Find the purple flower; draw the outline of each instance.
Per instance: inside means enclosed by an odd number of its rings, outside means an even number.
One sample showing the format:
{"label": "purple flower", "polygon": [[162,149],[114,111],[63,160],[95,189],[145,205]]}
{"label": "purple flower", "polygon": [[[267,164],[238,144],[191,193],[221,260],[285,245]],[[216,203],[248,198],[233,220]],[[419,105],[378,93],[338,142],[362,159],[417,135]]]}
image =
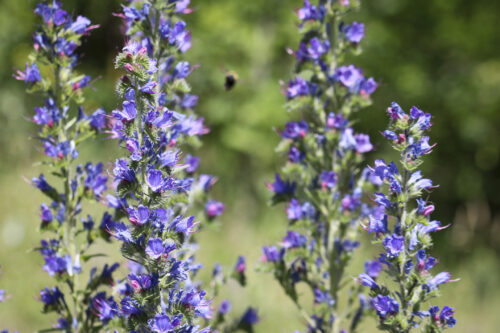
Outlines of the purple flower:
{"label": "purple flower", "polygon": [[133,241],[132,235],[131,232],[127,226],[123,223],[114,223],[109,227],[108,231],[109,233],[119,240],[128,243]]}
{"label": "purple flower", "polygon": [[410,176],[410,177],[408,181],[408,185],[414,187],[418,190],[425,189],[429,189],[433,187],[432,181],[429,179],[422,178],[421,172],[420,170],[415,172]]}
{"label": "purple flower", "polygon": [[246,268],[245,257],[243,256],[239,256],[235,265],[234,269],[238,274],[242,274],[245,272]]}
{"label": "purple flower", "polygon": [[314,20],[321,21],[325,18],[326,11],[323,5],[316,6],[311,4],[309,0],[304,0],[304,7],[299,9],[297,12],[298,18],[302,21]]}
{"label": "purple flower", "polygon": [[334,305],[336,303],[335,302],[331,296],[328,292],[329,291],[324,291],[324,292],[320,289],[319,288],[315,288],[314,291],[314,300],[315,304],[319,304],[324,303],[328,305],[330,307]]}
{"label": "purple flower", "polygon": [[293,231],[288,231],[286,236],[283,239],[283,247],[287,249],[294,248],[302,247],[306,245],[307,241],[306,235],[302,235],[297,232]]}
{"label": "purple flower", "polygon": [[290,80],[287,86],[286,95],[287,99],[292,99],[299,96],[306,96],[310,94],[310,90],[309,83],[300,77],[296,77],[294,80]]}
{"label": "purple flower", "polygon": [[405,118],[407,118],[408,117],[404,111],[402,109],[396,102],[392,102],[391,105],[392,106],[388,108],[387,111],[391,119],[394,120]]}
{"label": "purple flower", "polygon": [[364,134],[356,134],[355,136],[356,144],[356,148],[355,148],[358,153],[365,153],[371,151],[373,148],[373,146],[370,142],[370,138],[368,135]]}
{"label": "purple flower", "polygon": [[112,113],[113,117],[114,117],[119,120],[127,122],[133,121],[137,115],[137,111],[135,106],[135,102],[127,100],[123,102],[123,110],[114,110]]}
{"label": "purple flower", "polygon": [[309,128],[308,124],[304,121],[300,121],[299,123],[293,122],[288,122],[285,127],[284,131],[280,135],[284,138],[294,139],[297,138],[303,138],[305,137],[307,133]]}
{"label": "purple flower", "polygon": [[386,130],[382,132],[382,135],[386,138],[393,141],[397,141],[398,139],[398,138],[397,134],[392,131],[388,130]]}
{"label": "purple flower", "polygon": [[129,218],[130,222],[136,225],[143,225],[149,221],[150,216],[150,212],[148,207],[142,205],[138,205],[137,209],[130,207],[127,209],[129,216]]}
{"label": "purple flower", "polygon": [[382,318],[393,315],[397,314],[399,311],[399,305],[397,301],[388,296],[377,295],[377,296],[371,299],[371,303],[372,307],[376,310],[378,316]]}
{"label": "purple flower", "polygon": [[155,169],[151,169],[147,171],[146,182],[153,192],[158,192],[162,189],[165,184],[165,180],[163,179],[163,175],[161,171]]}
{"label": "purple flower", "polygon": [[40,291],[40,299],[44,304],[45,305],[52,305],[64,300],[64,296],[58,288],[59,287],[53,287],[51,290],[47,287]]}
{"label": "purple flower", "polygon": [[174,230],[177,232],[185,234],[193,233],[195,231],[194,229],[197,225],[197,223],[194,223],[194,216],[187,217],[182,219],[182,218],[183,217],[179,216],[177,218],[173,220],[169,227],[169,228]]}
{"label": "purple flower", "polygon": [[302,210],[302,206],[300,204],[296,199],[292,199],[290,202],[289,206],[288,206],[286,211],[287,213],[288,219],[295,220],[303,219],[302,218],[303,214]]}
{"label": "purple flower", "polygon": [[253,325],[259,322],[259,318],[257,312],[257,310],[251,307],[249,307],[245,313],[243,315],[240,321],[246,324]]}
{"label": "purple flower", "polygon": [[171,332],[177,328],[181,323],[183,318],[182,314],[172,317],[172,320],[167,314],[156,314],[154,318],[150,319],[148,322],[148,326],[153,332],[158,333],[167,333]]}
{"label": "purple flower", "polygon": [[128,276],[129,282],[132,287],[135,291],[141,291],[148,290],[155,287],[158,283],[158,276],[154,274],[153,275],[143,274],[137,275],[133,274],[129,274]]}
{"label": "purple flower", "polygon": [[343,114],[335,114],[331,112],[331,113],[328,114],[327,121],[327,127],[330,129],[343,129],[347,126],[348,122],[342,115]]}
{"label": "purple flower", "polygon": [[187,61],[182,61],[177,64],[173,72],[173,77],[179,79],[185,78],[186,77],[190,74],[191,70],[190,65]]}
{"label": "purple flower", "polygon": [[187,164],[186,171],[186,172],[191,173],[197,172],[196,171],[199,165],[200,158],[188,154],[186,157],[184,162]]}
{"label": "purple flower", "polygon": [[353,22],[351,25],[348,25],[343,28],[343,32],[347,40],[352,43],[359,43],[362,39],[364,37],[365,31],[365,25],[362,23]]}
{"label": "purple flower", "polygon": [[335,81],[339,82],[347,88],[350,92],[355,93],[359,92],[360,85],[364,79],[364,77],[360,69],[356,68],[353,64],[348,66],[342,66],[337,68],[334,77]]}
{"label": "purple flower", "polygon": [[365,273],[372,278],[375,279],[377,278],[382,270],[382,264],[377,260],[369,260],[365,262],[364,267]]}
{"label": "purple flower", "polygon": [[152,238],[148,240],[147,248],[146,246],[145,252],[151,257],[151,258],[156,259],[160,257],[163,253],[164,252],[163,241],[161,238]]}
{"label": "purple flower", "polygon": [[427,216],[431,214],[434,210],[435,209],[434,205],[427,205],[426,207],[426,201],[420,198],[416,200],[418,205],[417,213],[423,216]]}
{"label": "purple flower", "polygon": [[101,321],[105,324],[116,316],[118,315],[118,306],[112,297],[106,298],[106,292],[99,292],[92,300],[92,309],[94,313],[98,316]]}
{"label": "purple flower", "polygon": [[333,171],[323,171],[320,176],[321,184],[322,187],[325,188],[330,188],[330,189],[335,187],[337,183],[338,179],[337,174]]}
{"label": "purple flower", "polygon": [[456,320],[457,319],[453,318],[454,312],[453,308],[452,308],[448,306],[444,306],[441,311],[439,318],[440,322],[444,325],[446,325],[450,328],[451,328],[456,325]]}
{"label": "purple flower", "polygon": [[41,213],[40,218],[41,216],[42,223],[49,223],[53,220],[53,216],[51,211],[49,207],[45,204],[42,204],[41,207]]}
{"label": "purple flower", "polygon": [[140,87],[141,92],[149,94],[154,94],[155,92],[155,90],[154,90],[157,85],[158,84],[154,81],[150,81]]}
{"label": "purple flower", "polygon": [[316,37],[313,37],[309,42],[309,47],[307,47],[308,58],[309,58],[313,60],[317,60],[323,56],[329,50],[330,46],[330,44],[328,40],[323,41]]}
{"label": "purple flower", "polygon": [[369,220],[368,229],[369,233],[375,232],[376,233],[382,233],[384,234],[388,232],[387,221],[387,215],[384,214],[382,218],[378,218],[372,215],[369,216]]}
{"label": "purple flower", "polygon": [[277,195],[284,195],[293,194],[295,190],[296,184],[289,181],[283,181],[278,173],[275,176],[275,182],[271,184],[268,184],[268,188],[272,191]]}
{"label": "purple flower", "polygon": [[219,216],[224,212],[224,208],[225,208],[223,203],[213,200],[208,200],[205,206],[205,210],[209,218],[213,218]]}
{"label": "purple flower", "polygon": [[231,303],[227,300],[223,300],[220,304],[218,310],[218,312],[224,315],[230,312],[231,308]]}
{"label": "purple flower", "polygon": [[106,113],[103,108],[96,110],[94,113],[89,116],[89,122],[90,126],[99,131],[103,130],[106,126],[106,121],[107,123],[106,117]]}
{"label": "purple flower", "polygon": [[276,262],[280,260],[281,258],[280,252],[279,251],[276,246],[272,246],[268,247],[263,247],[264,259],[269,262]]}
{"label": "purple flower", "polygon": [[120,303],[121,307],[121,314],[126,317],[128,317],[131,315],[135,315],[140,313],[141,312],[139,308],[139,306],[135,300],[127,296],[122,299]]}
{"label": "purple flower", "polygon": [[442,272],[438,274],[430,279],[427,284],[430,290],[432,290],[436,288],[438,286],[442,284],[444,284],[450,281],[451,277],[451,274],[447,272]]}
{"label": "purple flower", "polygon": [[26,63],[25,75],[24,79],[26,83],[35,83],[41,81],[41,75],[38,67],[37,64],[33,63],[34,64],[30,65]]}
{"label": "purple flower", "polygon": [[70,28],[74,33],[78,34],[82,34],[86,31],[87,27],[91,24],[90,20],[87,18],[82,16],[78,16],[76,20],[71,24]]}
{"label": "purple flower", "polygon": [[125,181],[131,183],[135,182],[136,180],[135,174],[134,172],[130,167],[130,162],[126,160],[121,159],[117,159],[115,163],[115,167],[113,170],[116,179],[121,181]]}
{"label": "purple flower", "polygon": [[393,258],[398,256],[400,252],[404,251],[404,237],[394,234],[385,237],[383,241],[384,246],[388,255]]}
{"label": "purple flower", "polygon": [[375,289],[379,288],[377,284],[372,277],[365,273],[361,273],[357,279],[359,283],[365,286]]}

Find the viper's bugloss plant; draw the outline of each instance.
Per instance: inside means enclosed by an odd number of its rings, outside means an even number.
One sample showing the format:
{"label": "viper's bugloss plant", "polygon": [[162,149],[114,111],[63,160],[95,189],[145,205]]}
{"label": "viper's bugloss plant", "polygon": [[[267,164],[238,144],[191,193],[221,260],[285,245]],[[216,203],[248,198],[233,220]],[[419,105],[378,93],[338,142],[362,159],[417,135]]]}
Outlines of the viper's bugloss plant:
{"label": "viper's bugloss plant", "polygon": [[91,252],[92,246],[101,233],[91,216],[82,212],[83,205],[100,200],[106,188],[107,179],[102,164],[77,165],[78,147],[103,129],[105,122],[105,112],[99,109],[89,116],[85,115],[82,106],[84,100],[83,89],[91,84],[90,76],[77,74],[74,68],[78,61],[77,49],[88,32],[95,28],[87,18],[79,15],[75,20],[65,11],[57,0],[38,4],[34,12],[43,20],[34,35],[34,50],[30,55],[24,72],[18,71],[16,78],[25,82],[29,92],[41,96],[43,104],[35,109],[35,113],[30,119],[40,128],[35,137],[45,158],[41,163],[53,179],[46,178],[43,174],[31,180],[31,184],[43,193],[50,201],[40,206],[40,231],[51,236],[43,241],[37,249],[45,261],[43,268],[57,283],[40,291],[39,299],[43,304],[43,313],[56,313],[59,317],[53,329],[68,332],[100,332],[114,315],[116,304],[112,298],[106,296],[105,287],[113,283],[112,273],[118,265],[106,266],[99,270],[93,267],[85,284],[82,280],[82,264],[99,254]]}
{"label": "viper's bugloss plant", "polygon": [[[366,262],[364,273],[360,274],[358,281],[363,285],[370,287],[370,304],[380,321],[379,329],[390,332],[410,332],[413,328],[423,332],[442,332],[445,328],[452,327],[456,324],[453,307],[445,306],[441,309],[437,306],[429,306],[429,300],[437,296],[440,286],[452,281],[450,273],[442,272],[435,275],[429,272],[439,261],[428,253],[432,245],[431,234],[447,227],[429,217],[436,207],[428,199],[428,192],[437,187],[431,180],[423,177],[419,167],[423,162],[423,156],[431,153],[434,146],[429,143],[429,137],[425,134],[431,126],[431,115],[422,111],[416,107],[412,107],[409,114],[405,113],[398,104],[394,103],[388,109],[390,120],[389,128],[381,134],[391,142],[392,146],[401,155],[398,162],[387,163],[383,160],[377,160],[372,168],[371,177],[373,181],[385,187],[385,191],[373,194],[377,207],[370,216],[365,226],[366,231],[375,236],[375,243],[379,244],[385,249],[377,260]],[[379,282],[377,278],[382,271],[394,283],[384,280]]]}
{"label": "viper's bugloss plant", "polygon": [[[224,211],[223,203],[208,199],[208,193],[217,179],[213,175],[196,175],[200,158],[181,152],[199,145],[199,136],[208,132],[201,118],[196,117],[192,110],[198,99],[192,92],[186,78],[195,67],[180,58],[191,46],[191,36],[181,16],[191,12],[188,1],[132,1],[117,15],[124,19],[126,26],[127,44],[116,59],[116,67],[125,71],[118,84],[117,91],[123,99],[121,107],[112,113],[114,125],[111,131],[113,137],[118,138],[128,152],[127,157],[118,159],[115,164],[114,172],[117,197],[110,197],[109,205],[117,209],[109,228],[109,233],[123,242],[122,254],[133,263],[126,284],[130,286],[121,302],[121,313],[126,319],[127,330],[142,332],[185,332],[210,331],[210,325],[221,328],[230,305],[224,303],[217,315],[213,315],[211,300],[201,285],[193,280],[201,265],[195,262],[194,255],[197,248],[193,234],[201,228],[200,210],[204,210],[205,219],[212,220]],[[226,279],[218,267],[214,272],[213,282],[214,290]],[[244,275],[244,263],[239,274]],[[119,222],[124,217],[129,221]]]}
{"label": "viper's bugloss plant", "polygon": [[[358,247],[359,223],[370,212],[370,205],[366,204],[366,191],[371,189],[367,171],[362,168],[363,155],[373,149],[368,135],[355,132],[352,126],[356,112],[370,104],[370,95],[378,88],[375,80],[364,75],[361,69],[344,61],[348,54],[360,52],[360,42],[364,36],[364,24],[345,21],[346,14],[359,6],[357,1],[320,1],[315,3],[305,0],[304,6],[297,11],[301,40],[298,50],[289,52],[296,57],[295,75],[283,89],[287,99],[286,108],[297,115],[297,121],[288,122],[280,133],[282,140],[277,150],[288,155],[288,160],[281,173],[276,175],[274,183],[269,183],[274,203],[287,202],[288,230],[280,245],[263,247],[265,267],[273,272],[276,279],[300,310],[310,332],[339,332],[345,329],[354,332],[360,320],[358,313],[364,309],[363,297],[359,305],[357,299],[360,289],[345,273],[354,251]],[[299,282],[305,283],[313,296],[314,306],[304,305],[308,297],[301,297],[296,288]]]}

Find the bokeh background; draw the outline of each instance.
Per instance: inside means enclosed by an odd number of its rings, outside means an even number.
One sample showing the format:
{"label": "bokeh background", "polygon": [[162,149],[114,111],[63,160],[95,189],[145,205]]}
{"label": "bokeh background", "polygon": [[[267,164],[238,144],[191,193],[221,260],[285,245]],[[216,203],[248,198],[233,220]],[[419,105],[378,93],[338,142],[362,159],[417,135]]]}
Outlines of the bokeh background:
{"label": "bokeh background", "polygon": [[[500,34],[498,30],[499,1],[483,0],[451,0],[429,1],[395,0],[366,0],[361,11],[352,15],[350,19],[366,22],[367,36],[363,44],[364,54],[351,60],[382,84],[373,97],[374,105],[360,113],[359,129],[371,134],[378,150],[368,158],[390,157],[378,133],[386,124],[385,107],[395,99],[405,108],[416,105],[435,116],[431,139],[439,144],[425,164],[424,172],[441,185],[431,196],[438,208],[433,216],[452,227],[437,235],[434,253],[441,258],[441,268],[451,270],[462,281],[444,287],[441,302],[455,306],[459,323],[454,332],[498,332],[500,325],[500,197],[498,193],[500,186]],[[209,269],[215,260],[231,266],[239,253],[247,255],[249,263],[258,262],[261,246],[279,240],[285,229],[284,207],[269,207],[269,196],[264,184],[280,166],[281,160],[273,151],[279,139],[273,128],[282,127],[289,116],[283,108],[284,97],[280,94],[279,81],[290,78],[293,60],[285,51],[287,46],[296,47],[298,39],[294,10],[300,6],[300,0],[192,0],[194,13],[186,17],[195,41],[187,58],[201,66],[192,75],[190,81],[200,97],[199,111],[211,128],[211,133],[204,137],[202,170],[220,176],[214,195],[225,202],[227,209],[219,227],[207,229],[201,239],[200,259]],[[22,180],[37,175],[39,170],[35,163],[40,156],[31,135],[36,130],[28,120],[36,101],[25,94],[23,84],[12,80],[12,71],[23,66],[31,47],[34,0],[1,0],[0,6],[0,262],[3,271],[0,288],[7,289],[12,296],[8,302],[0,304],[0,327],[32,333],[36,328],[49,327],[53,318],[41,315],[39,304],[34,300],[39,290],[49,281],[43,272],[41,258],[29,249],[38,242],[38,207],[43,198]],[[118,0],[64,0],[64,5],[73,12],[85,15],[102,26],[86,40],[80,70],[102,79],[96,82],[87,102],[89,110],[102,106],[110,112],[117,104],[113,89],[117,74],[113,68],[113,58],[124,42],[120,34],[120,20],[110,15],[121,7]],[[231,284],[226,293],[238,310],[248,303],[259,304],[262,320],[257,332],[288,332],[302,327],[295,309],[269,275],[250,273],[250,285],[245,291]],[[84,159],[109,161],[118,154],[115,142],[102,140],[82,153]],[[233,92],[223,91],[224,70],[235,70],[241,78]],[[376,321],[368,320],[363,331],[372,332]],[[373,247],[367,246],[362,250],[369,256],[375,253]]]}

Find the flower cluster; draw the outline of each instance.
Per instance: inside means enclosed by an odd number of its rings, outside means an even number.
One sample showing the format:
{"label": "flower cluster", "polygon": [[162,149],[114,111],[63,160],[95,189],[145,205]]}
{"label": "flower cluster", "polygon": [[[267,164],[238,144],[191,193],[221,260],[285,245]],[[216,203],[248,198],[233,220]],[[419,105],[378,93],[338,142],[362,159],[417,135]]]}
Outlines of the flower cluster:
{"label": "flower cluster", "polygon": [[37,138],[41,146],[41,150],[47,158],[43,163],[54,177],[49,180],[42,174],[29,182],[44,194],[50,201],[40,207],[40,230],[51,235],[49,239],[42,240],[38,250],[44,259],[43,269],[58,282],[58,286],[44,289],[39,293],[44,313],[54,312],[60,315],[55,328],[69,332],[92,332],[106,323],[94,301],[94,297],[104,293],[103,287],[113,283],[112,273],[116,266],[111,269],[104,267],[101,274],[96,274],[97,268],[93,268],[86,286],[80,285],[81,263],[89,260],[97,255],[88,252],[100,233],[89,214],[86,218],[80,218],[83,203],[100,200],[106,188],[107,177],[101,164],[74,165],[78,155],[78,148],[85,140],[94,136],[103,128],[106,121],[104,110],[98,110],[87,116],[81,106],[84,101],[82,90],[92,82],[89,76],[77,74],[74,69],[78,59],[76,51],[82,39],[91,30],[95,28],[86,17],[78,16],[75,20],[62,8],[59,2],[55,1],[49,3],[40,3],[34,13],[43,19],[39,29],[34,35],[34,50],[29,57],[25,71],[18,71],[15,77],[25,82],[31,92],[35,92],[44,96],[43,105],[34,109],[35,113],[31,119],[39,128]]}
{"label": "flower cluster", "polygon": [[[263,247],[263,259],[289,297],[302,309],[301,300],[296,290],[297,283],[306,282],[314,296],[314,306],[311,315],[302,310],[310,332],[339,332],[341,328],[357,327],[359,316],[353,316],[359,309],[353,300],[345,310],[339,307],[340,290],[345,284],[344,273],[354,251],[358,246],[358,222],[370,212],[370,206],[363,202],[372,186],[368,179],[368,172],[359,167],[366,153],[374,149],[367,134],[355,133],[353,126],[353,113],[370,104],[370,96],[378,87],[373,78],[366,77],[360,69],[350,64],[342,64],[346,55],[359,50],[359,43],[364,35],[364,23],[344,23],[345,15],[353,8],[357,7],[356,3],[324,1],[313,4],[308,0],[304,0],[304,7],[298,10],[302,38],[298,50],[289,52],[297,59],[296,74],[285,87],[288,110],[299,114],[302,119],[288,122],[280,134],[283,140],[277,150],[288,155],[288,161],[282,170],[268,186],[274,194],[273,199],[275,203],[284,201],[288,203],[286,211],[289,222],[289,229],[279,246]],[[349,293],[355,298],[361,288],[353,287]]]}
{"label": "flower cluster", "polygon": [[[445,228],[440,222],[430,218],[435,207],[427,198],[427,193],[436,187],[431,180],[423,177],[419,167],[423,161],[423,156],[431,153],[434,146],[429,144],[429,137],[424,134],[431,126],[431,115],[422,111],[413,106],[407,115],[398,104],[394,103],[388,109],[390,120],[389,128],[381,134],[391,142],[394,149],[400,153],[400,160],[398,164],[377,160],[371,171],[371,179],[380,185],[385,185],[386,191],[373,194],[377,206],[370,215],[364,227],[367,231],[375,236],[376,242],[383,246],[384,251],[377,260],[366,262],[365,272],[359,275],[358,280],[362,285],[370,287],[370,305],[380,319],[380,329],[392,332],[408,332],[415,327],[424,326],[424,332],[439,332],[448,327],[453,327],[456,322],[453,309],[447,306],[440,308],[432,305],[428,310],[424,310],[424,306],[431,298],[436,297],[440,286],[452,281],[450,273],[442,272],[434,275],[430,271],[439,261],[427,253],[432,244],[431,234]],[[378,276],[383,270],[396,284],[393,288],[377,281]]]}
{"label": "flower cluster", "polygon": [[[134,263],[131,272],[125,282],[124,295],[120,305],[120,314],[126,318],[126,328],[140,332],[144,331],[163,332],[174,330],[183,332],[208,331],[209,327],[201,329],[202,325],[220,326],[224,322],[213,318],[210,299],[199,283],[192,281],[201,266],[195,262],[194,254],[197,247],[194,237],[203,224],[195,218],[202,209],[207,220],[212,220],[224,212],[224,205],[216,200],[208,200],[208,194],[217,179],[213,175],[195,174],[200,162],[198,157],[182,152],[198,145],[200,136],[208,132],[201,118],[196,117],[192,110],[198,101],[186,80],[194,67],[180,58],[191,46],[191,36],[181,15],[190,13],[189,1],[170,1],[133,1],[123,8],[123,12],[115,15],[125,20],[128,42],[116,60],[116,67],[125,71],[118,84],[118,92],[123,100],[120,108],[112,112],[112,136],[119,139],[128,152],[128,156],[117,160],[113,171],[117,196],[108,196],[108,205],[115,209],[115,215],[109,220],[108,233],[122,242],[122,254]],[[231,306],[225,305],[225,314]],[[119,222],[124,217],[129,222]]]}

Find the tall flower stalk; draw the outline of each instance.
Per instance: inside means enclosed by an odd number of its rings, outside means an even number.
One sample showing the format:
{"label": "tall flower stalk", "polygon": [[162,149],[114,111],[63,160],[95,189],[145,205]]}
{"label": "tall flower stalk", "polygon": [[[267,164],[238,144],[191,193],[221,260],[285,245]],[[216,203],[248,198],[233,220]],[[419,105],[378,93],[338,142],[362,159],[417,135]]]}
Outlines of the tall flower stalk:
{"label": "tall flower stalk", "polygon": [[[191,47],[191,36],[181,16],[190,12],[189,1],[152,1],[132,1],[118,16],[125,20],[128,43],[116,59],[116,66],[126,72],[118,84],[118,92],[123,99],[122,107],[113,112],[114,125],[112,131],[128,151],[128,157],[117,160],[114,171],[117,198],[111,200],[110,205],[116,208],[115,222],[126,216],[130,223],[114,222],[110,228],[110,233],[123,242],[122,251],[125,257],[134,263],[127,283],[134,289],[121,301],[121,312],[126,319],[127,329],[143,332],[173,330],[185,332],[193,332],[208,324],[212,314],[211,303],[205,290],[193,280],[201,265],[195,263],[194,255],[197,247],[193,234],[201,228],[200,221],[194,217],[204,210],[206,219],[210,220],[223,213],[224,207],[222,203],[208,199],[208,193],[216,180],[212,175],[195,175],[199,164],[199,158],[189,154],[184,155],[182,151],[199,145],[198,137],[208,132],[201,118],[196,117],[192,111],[197,102],[197,96],[191,94],[186,78],[195,68],[179,57]],[[209,331],[208,327],[200,331]]]}
{"label": "tall flower stalk", "polygon": [[[393,148],[401,154],[398,163],[392,162],[388,164],[378,159],[372,169],[372,179],[380,185],[384,185],[386,191],[374,194],[377,207],[370,216],[365,228],[375,236],[375,243],[383,245],[384,251],[377,260],[367,263],[365,270],[359,277],[359,282],[371,289],[371,306],[379,318],[379,329],[390,332],[409,332],[417,329],[424,332],[440,332],[455,325],[454,310],[446,305],[441,309],[437,306],[428,306],[429,300],[437,296],[440,286],[451,281],[451,275],[445,271],[434,275],[429,272],[438,263],[437,259],[429,255],[428,251],[432,245],[431,233],[447,228],[430,217],[435,207],[428,199],[428,192],[436,187],[430,179],[423,178],[419,167],[423,162],[423,156],[431,153],[434,146],[429,144],[429,137],[424,134],[431,126],[431,115],[420,110],[416,107],[412,107],[409,114],[405,113],[398,104],[394,103],[388,109],[390,120],[389,128],[382,133],[392,144]],[[377,278],[382,271],[395,283],[377,283]]]}
{"label": "tall flower stalk", "polygon": [[[364,154],[373,149],[367,134],[355,133],[352,126],[356,112],[370,104],[370,95],[378,88],[374,79],[365,77],[360,69],[352,65],[345,64],[345,57],[350,53],[357,53],[361,50],[359,44],[364,36],[364,24],[355,22],[349,23],[344,21],[348,12],[360,5],[354,1],[330,1],[322,0],[314,4],[306,0],[297,13],[300,23],[299,27],[302,38],[298,50],[289,52],[296,57],[295,77],[289,81],[285,89],[288,110],[294,112],[299,119],[288,123],[280,133],[282,140],[277,151],[287,154],[288,161],[269,188],[274,192],[273,203],[287,202],[288,230],[286,235],[278,246],[263,247],[263,259],[287,294],[297,306],[311,332],[339,332],[348,328],[351,333],[356,330],[364,304],[363,296],[359,305],[356,299],[360,290],[346,274],[353,252],[358,247],[359,221],[370,212],[369,206],[363,202],[371,185],[367,178],[368,173],[360,167]],[[314,307],[305,305],[296,288],[299,282],[305,283],[314,296]]]}
{"label": "tall flower stalk", "polygon": [[29,92],[42,96],[43,105],[35,108],[35,114],[31,119],[39,128],[36,138],[41,145],[41,150],[46,157],[41,163],[53,177],[50,181],[43,174],[31,180],[31,184],[39,189],[51,201],[40,206],[40,230],[51,237],[42,241],[38,250],[44,258],[45,264],[42,268],[56,281],[56,286],[44,289],[39,293],[44,313],[56,312],[59,318],[54,328],[67,332],[98,332],[108,323],[114,313],[108,308],[115,303],[112,298],[107,297],[102,287],[113,283],[112,273],[118,267],[105,265],[98,274],[96,268],[92,269],[85,285],[82,280],[82,263],[102,254],[92,253],[92,246],[99,234],[90,215],[80,219],[83,205],[100,199],[106,188],[107,178],[103,172],[102,164],[77,165],[78,147],[103,129],[105,124],[105,114],[103,110],[98,110],[88,117],[84,114],[82,106],[84,101],[83,90],[92,82],[90,77],[76,73],[74,68],[78,60],[77,49],[81,44],[82,38],[95,28],[86,17],[80,16],[74,19],[62,8],[58,1],[40,3],[34,13],[42,18],[42,23],[34,35],[34,50],[30,55],[24,72],[18,71],[16,78],[25,82]]}

